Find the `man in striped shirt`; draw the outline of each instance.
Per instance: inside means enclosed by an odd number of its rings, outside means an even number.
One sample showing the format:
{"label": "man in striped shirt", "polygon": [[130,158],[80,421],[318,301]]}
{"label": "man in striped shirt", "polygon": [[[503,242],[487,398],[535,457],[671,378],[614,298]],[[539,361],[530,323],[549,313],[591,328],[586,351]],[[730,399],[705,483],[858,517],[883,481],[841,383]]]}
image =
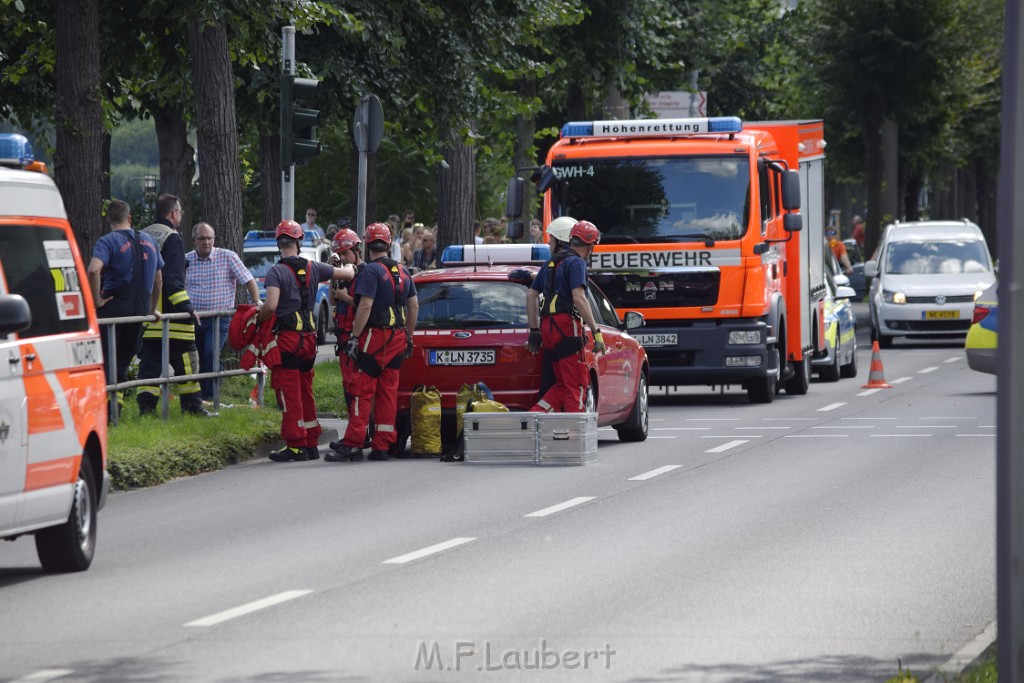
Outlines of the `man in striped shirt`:
{"label": "man in striped shirt", "polygon": [[[200,222],[194,226],[192,233],[195,249],[186,254],[186,289],[196,312],[234,310],[237,285],[244,285],[252,301],[258,304],[260,300],[257,284],[251,272],[246,269],[238,255],[233,251],[215,247],[215,231],[208,223]],[[200,358],[200,372],[214,372],[214,327],[219,325],[219,343],[222,349],[226,341],[230,316],[204,317],[196,328],[196,341]],[[210,400],[213,395],[213,380],[200,380],[203,399]]]}

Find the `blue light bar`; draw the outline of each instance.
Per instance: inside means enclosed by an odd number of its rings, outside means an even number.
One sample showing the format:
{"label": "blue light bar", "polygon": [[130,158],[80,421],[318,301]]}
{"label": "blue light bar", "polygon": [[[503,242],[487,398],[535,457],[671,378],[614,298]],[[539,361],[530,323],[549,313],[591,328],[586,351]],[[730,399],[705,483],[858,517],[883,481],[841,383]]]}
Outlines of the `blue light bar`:
{"label": "blue light bar", "polygon": [[651,119],[612,121],[572,122],[563,125],[562,138],[578,137],[660,137],[686,135],[735,133],[743,131],[742,121],[737,117],[715,117],[711,118]]}
{"label": "blue light bar", "polygon": [[0,164],[7,165],[16,165],[22,167],[26,167],[34,161],[34,155],[31,143],[25,136],[18,134],[6,133],[0,135]]}
{"label": "blue light bar", "polygon": [[528,264],[547,261],[550,257],[550,250],[547,244],[498,244],[494,245],[452,245],[445,248],[441,254],[441,265],[458,264],[505,265]]}

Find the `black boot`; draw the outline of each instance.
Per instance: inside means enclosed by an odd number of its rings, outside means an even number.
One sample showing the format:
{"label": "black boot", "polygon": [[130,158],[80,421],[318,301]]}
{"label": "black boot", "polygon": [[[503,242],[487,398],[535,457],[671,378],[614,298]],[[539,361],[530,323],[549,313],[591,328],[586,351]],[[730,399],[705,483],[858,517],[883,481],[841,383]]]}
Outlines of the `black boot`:
{"label": "black boot", "polygon": [[384,461],[388,460],[388,452],[385,450],[371,450],[367,460],[376,461]]}
{"label": "black boot", "polygon": [[362,449],[342,444],[337,447],[333,446],[335,442],[331,442],[332,452],[324,455],[324,461],[329,462],[363,461],[363,456]]}
{"label": "black boot", "polygon": [[278,451],[275,451],[269,454],[269,459],[276,462],[301,461],[305,461],[309,459],[306,447],[287,447],[287,446]]}

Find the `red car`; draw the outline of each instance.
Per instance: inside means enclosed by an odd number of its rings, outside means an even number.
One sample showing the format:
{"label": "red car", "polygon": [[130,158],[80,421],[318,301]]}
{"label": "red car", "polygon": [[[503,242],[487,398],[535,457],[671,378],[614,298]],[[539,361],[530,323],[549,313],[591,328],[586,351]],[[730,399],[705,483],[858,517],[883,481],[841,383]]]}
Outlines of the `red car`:
{"label": "red car", "polygon": [[[528,324],[526,310],[527,292],[539,265],[469,265],[422,272],[415,276],[419,307],[414,354],[402,364],[399,388],[396,453],[403,451],[410,434],[409,417],[410,395],[417,385],[435,386],[442,394],[442,440],[448,445],[455,440],[455,408],[457,392],[463,384],[485,383],[496,399],[513,411],[527,411],[538,399],[541,370],[541,355],[527,352]],[[620,321],[611,303],[595,284],[589,283],[591,301],[608,350],[600,355],[592,354],[593,340],[588,330],[587,359],[591,374],[591,393],[588,398],[589,410],[598,412],[598,425],[615,427],[622,441],[644,441],[648,434],[648,389],[649,363],[643,346],[626,331],[644,325],[643,315],[628,311],[625,323]]]}

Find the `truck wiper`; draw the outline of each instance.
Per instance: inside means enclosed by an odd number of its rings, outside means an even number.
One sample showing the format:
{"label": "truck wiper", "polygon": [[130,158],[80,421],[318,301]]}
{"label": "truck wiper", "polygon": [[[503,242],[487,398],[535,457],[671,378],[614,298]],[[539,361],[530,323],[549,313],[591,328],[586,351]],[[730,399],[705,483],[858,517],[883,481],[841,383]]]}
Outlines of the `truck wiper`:
{"label": "truck wiper", "polygon": [[672,237],[682,240],[700,240],[704,242],[706,248],[710,248],[715,245],[715,241],[714,237],[706,233],[684,233],[686,234],[674,235]]}

